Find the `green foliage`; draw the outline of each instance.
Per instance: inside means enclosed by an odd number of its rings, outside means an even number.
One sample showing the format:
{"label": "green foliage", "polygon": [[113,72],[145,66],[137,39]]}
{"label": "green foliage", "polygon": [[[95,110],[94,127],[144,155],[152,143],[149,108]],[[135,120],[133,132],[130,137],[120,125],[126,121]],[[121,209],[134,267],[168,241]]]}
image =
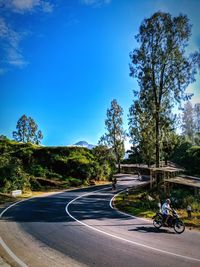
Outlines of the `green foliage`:
{"label": "green foliage", "polygon": [[36,191],[43,189],[42,188],[42,187],[38,180],[33,176],[31,176],[30,179],[30,186],[31,190]]}
{"label": "green foliage", "polygon": [[185,141],[186,142],[181,143],[174,151],[171,158],[174,162],[182,166],[192,174],[196,175],[200,175],[200,146],[191,146],[193,145],[189,142]]}
{"label": "green foliage", "polygon": [[113,158],[111,154],[108,150],[99,150],[102,151],[97,153],[98,149],[95,149],[96,152],[80,147],[44,147],[36,146],[30,143],[20,143],[4,139],[0,141],[0,187],[2,191],[8,192],[14,189],[20,189],[24,190],[29,187],[32,189],[37,190],[41,189],[41,184],[42,180],[40,181],[36,178],[50,179],[49,182],[60,181],[67,181],[69,177],[73,177],[73,181],[68,183],[69,186],[77,184],[78,185],[87,183],[90,179],[101,180],[105,180],[110,178],[113,172],[115,166]]}
{"label": "green foliage", "polygon": [[186,157],[187,157],[188,164],[187,168],[191,170],[190,171],[194,174],[196,174],[200,175],[200,146],[194,146],[190,148],[187,151]]}
{"label": "green foliage", "polygon": [[133,163],[145,163],[149,166],[151,163],[155,161],[155,128],[151,115],[147,112],[146,111],[139,102],[140,101],[135,101],[129,110],[129,135],[131,139],[133,145],[130,152],[132,156],[131,157],[133,161],[136,161]]}
{"label": "green foliage", "polygon": [[125,152],[124,143],[125,137],[125,133],[123,129],[123,122],[122,118],[123,114],[123,110],[118,104],[116,99],[112,100],[110,109],[107,109],[107,119],[105,120],[105,124],[107,132],[106,132],[104,136],[102,136],[99,142],[100,145],[105,145],[111,148],[117,164],[118,164],[118,172],[120,172],[120,163],[124,156]]}
{"label": "green foliage", "polygon": [[[139,45],[139,48],[134,49],[130,56],[131,60],[130,69],[130,75],[135,78],[137,78],[140,90],[137,94],[140,105],[142,107],[141,114],[149,117],[149,122],[153,121],[153,127],[148,130],[150,136],[152,136],[155,141],[156,166],[159,167],[160,161],[161,132],[163,123],[168,119],[174,103],[180,103],[182,99],[189,97],[184,93],[187,87],[194,79],[198,65],[199,57],[199,53],[197,52],[188,56],[186,54],[186,49],[191,32],[191,26],[186,15],[180,15],[177,17],[172,17],[169,13],[157,12],[149,18],[144,19],[141,25],[136,39]],[[155,133],[155,138],[151,134],[152,129]]]}
{"label": "green foliage", "polygon": [[59,174],[54,172],[48,172],[50,171],[46,172],[46,177],[52,179],[50,178],[56,179],[60,179],[61,181],[63,177],[61,177],[63,176]]}
{"label": "green foliage", "polygon": [[192,191],[192,190],[180,188],[179,188],[171,191],[171,198],[173,203],[172,203],[175,208],[182,208],[186,209],[187,207],[187,205],[191,205],[193,211],[196,210],[200,211],[200,197],[199,195],[195,195],[195,197]]}
{"label": "green foliage", "polygon": [[27,175],[24,171],[23,168],[22,163],[18,158],[12,157],[6,157],[3,155],[1,156],[0,157],[0,185],[1,191],[6,193],[17,189],[25,190],[29,188],[30,186],[29,179]]}
{"label": "green foliage", "polygon": [[41,139],[43,139],[43,135],[41,131],[42,130],[38,130],[38,126],[32,118],[30,116],[29,118],[25,115],[23,115],[18,121],[16,126],[17,130],[15,131],[13,131],[13,137],[15,141],[25,143],[30,142],[34,144],[39,144]]}
{"label": "green foliage", "polygon": [[107,148],[107,146],[100,145],[93,148],[93,153],[97,162],[98,162],[97,169],[98,176],[99,180],[105,180],[109,178],[111,179],[112,176],[116,169],[115,164],[115,159],[114,157],[111,149]]}
{"label": "green foliage", "polygon": [[30,174],[31,174],[36,177],[46,177],[46,174],[47,170],[45,169],[40,165],[33,165],[30,169]]}
{"label": "green foliage", "polygon": [[67,179],[67,183],[70,184],[68,185],[73,187],[73,186],[77,187],[75,186],[80,186],[82,184],[82,180],[80,179],[75,178],[71,177],[68,177]]}
{"label": "green foliage", "polygon": [[194,140],[195,129],[194,116],[192,104],[190,101],[187,101],[184,106],[184,108],[182,118],[182,133],[189,138],[189,139],[192,143]]}

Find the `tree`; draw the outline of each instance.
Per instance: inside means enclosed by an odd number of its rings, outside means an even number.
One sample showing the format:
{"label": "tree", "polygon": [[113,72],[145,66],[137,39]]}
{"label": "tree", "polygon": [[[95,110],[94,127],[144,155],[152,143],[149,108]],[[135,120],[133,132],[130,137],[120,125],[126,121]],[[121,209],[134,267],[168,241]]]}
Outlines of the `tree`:
{"label": "tree", "polygon": [[3,141],[8,140],[10,140],[6,137],[8,136],[2,135],[0,135],[0,141],[5,140]]}
{"label": "tree", "polygon": [[18,121],[16,126],[17,130],[18,131],[13,131],[13,137],[15,141],[20,142],[27,143],[25,142],[30,142],[34,144],[40,144],[40,140],[44,138],[43,137],[41,130],[38,130],[38,126],[32,118],[30,116],[29,118],[25,115],[23,115]]}
{"label": "tree", "polygon": [[170,130],[166,132],[163,138],[162,147],[163,156],[165,161],[165,165],[167,166],[168,164],[168,160],[171,156],[174,150],[179,143],[179,137],[175,132],[171,130],[170,132]]}
{"label": "tree", "polygon": [[183,135],[187,136],[192,143],[194,143],[195,126],[194,119],[193,107],[191,102],[189,101],[187,101],[184,106],[184,108],[182,118],[182,131]]}
{"label": "tree", "polygon": [[198,133],[200,133],[200,103],[196,103],[194,107],[194,113],[195,127],[195,131]]}
{"label": "tree", "polygon": [[144,20],[140,26],[139,33],[136,37],[137,42],[141,45],[138,49],[134,49],[132,53],[130,53],[131,62],[130,67],[130,76],[137,78],[140,89],[139,94],[139,101],[142,102],[144,107],[148,109],[152,116],[155,126],[155,132],[156,166],[159,167],[160,163],[160,124],[161,114],[166,112],[172,109],[175,103],[180,103],[182,99],[188,98],[190,96],[185,94],[185,90],[189,84],[195,80],[196,69],[199,63],[199,53],[196,52],[187,56],[185,52],[191,32],[191,26],[186,15],[180,15],[177,17],[172,17],[169,13],[157,12],[149,18]]}
{"label": "tree", "polygon": [[24,142],[22,143],[26,142],[27,137],[28,133],[28,119],[26,115],[23,115],[18,121],[16,127],[17,129],[18,130],[13,132],[13,137],[15,141],[20,142]]}
{"label": "tree", "polygon": [[97,162],[99,163],[99,167],[98,178],[100,178],[100,180],[108,178],[111,178],[112,175],[115,170],[115,159],[112,153],[111,148],[110,150],[107,146],[101,145],[97,146],[95,146],[92,150]]}
{"label": "tree", "polygon": [[[139,101],[135,101],[129,110],[129,135],[131,139],[133,146],[131,150],[135,156],[137,155],[138,160],[143,162],[150,166],[150,165],[154,158],[153,158],[155,147],[155,140],[154,127],[152,118],[150,114],[148,114],[148,110],[146,110],[142,107],[140,102]],[[142,162],[137,162],[140,163]]]}
{"label": "tree", "polygon": [[105,144],[109,147],[111,147],[117,163],[118,165],[118,172],[120,172],[120,163],[123,158],[125,153],[124,144],[125,136],[123,128],[123,119],[122,121],[123,110],[119,105],[116,99],[112,100],[110,109],[107,109],[107,119],[105,120],[105,124],[107,132],[103,137],[102,136],[99,143],[105,145]]}

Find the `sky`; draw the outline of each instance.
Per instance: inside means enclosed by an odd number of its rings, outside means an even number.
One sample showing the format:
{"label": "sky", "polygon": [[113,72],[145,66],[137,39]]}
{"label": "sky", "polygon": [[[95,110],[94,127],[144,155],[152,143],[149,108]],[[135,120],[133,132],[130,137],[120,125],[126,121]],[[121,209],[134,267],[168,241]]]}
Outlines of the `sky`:
{"label": "sky", "polygon": [[[33,118],[43,132],[44,138],[41,144],[49,146],[59,146],[70,145],[83,140],[95,145],[105,132],[106,109],[110,107],[111,101],[115,98],[124,111],[124,128],[128,130],[127,121],[128,112],[133,100],[133,90],[138,88],[137,81],[129,76],[129,65],[130,61],[129,54],[137,45],[135,37],[144,18],[150,17],[156,11],[170,12],[174,17],[185,13],[193,26],[188,51],[200,50],[200,21],[199,17],[200,1],[196,0],[79,0],[0,0],[0,133],[12,139],[12,133],[16,128],[17,121],[24,114]],[[196,82],[189,86],[187,91],[194,94],[192,100],[193,104],[200,102],[200,80],[199,72],[196,78]]]}

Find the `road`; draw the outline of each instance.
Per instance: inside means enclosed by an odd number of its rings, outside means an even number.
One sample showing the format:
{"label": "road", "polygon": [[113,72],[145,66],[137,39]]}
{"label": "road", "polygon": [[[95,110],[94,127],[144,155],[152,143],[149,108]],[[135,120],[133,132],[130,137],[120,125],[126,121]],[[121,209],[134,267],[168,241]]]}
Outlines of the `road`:
{"label": "road", "polygon": [[[113,197],[115,193],[111,190],[110,186],[99,186],[65,192],[44,197],[33,198],[13,206],[4,212],[0,221],[0,243],[9,253],[12,258],[13,266],[48,267],[66,266],[67,267],[87,266],[110,267],[140,267],[179,266],[183,267],[187,266],[192,267],[200,266],[200,232],[186,230],[181,236],[177,234],[171,229],[164,229],[156,230],[153,226],[151,221],[136,218],[123,214],[112,208],[110,201]],[[130,176],[123,176],[118,183],[118,189],[119,191],[130,186],[137,186],[140,182],[136,179]]]}

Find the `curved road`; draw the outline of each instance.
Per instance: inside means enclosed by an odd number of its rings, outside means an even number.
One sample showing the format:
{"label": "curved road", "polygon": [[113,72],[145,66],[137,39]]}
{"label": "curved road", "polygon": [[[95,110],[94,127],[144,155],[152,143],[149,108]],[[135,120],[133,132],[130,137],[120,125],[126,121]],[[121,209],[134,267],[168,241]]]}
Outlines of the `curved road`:
{"label": "curved road", "polygon": [[[69,191],[44,197],[39,197],[30,199],[17,204],[4,211],[1,217],[0,224],[0,245],[4,247],[12,257],[14,262],[13,266],[48,267],[67,266],[74,267],[78,266],[121,267],[140,267],[179,266],[186,267],[200,266],[200,233],[193,231],[186,231],[181,235],[175,234],[173,229],[164,229],[156,230],[153,226],[151,221],[135,218],[119,212],[112,208],[110,202],[114,195],[109,186],[101,186]],[[142,183],[137,181],[133,176],[122,176],[118,181],[118,191],[122,190],[130,186],[136,186]]]}

